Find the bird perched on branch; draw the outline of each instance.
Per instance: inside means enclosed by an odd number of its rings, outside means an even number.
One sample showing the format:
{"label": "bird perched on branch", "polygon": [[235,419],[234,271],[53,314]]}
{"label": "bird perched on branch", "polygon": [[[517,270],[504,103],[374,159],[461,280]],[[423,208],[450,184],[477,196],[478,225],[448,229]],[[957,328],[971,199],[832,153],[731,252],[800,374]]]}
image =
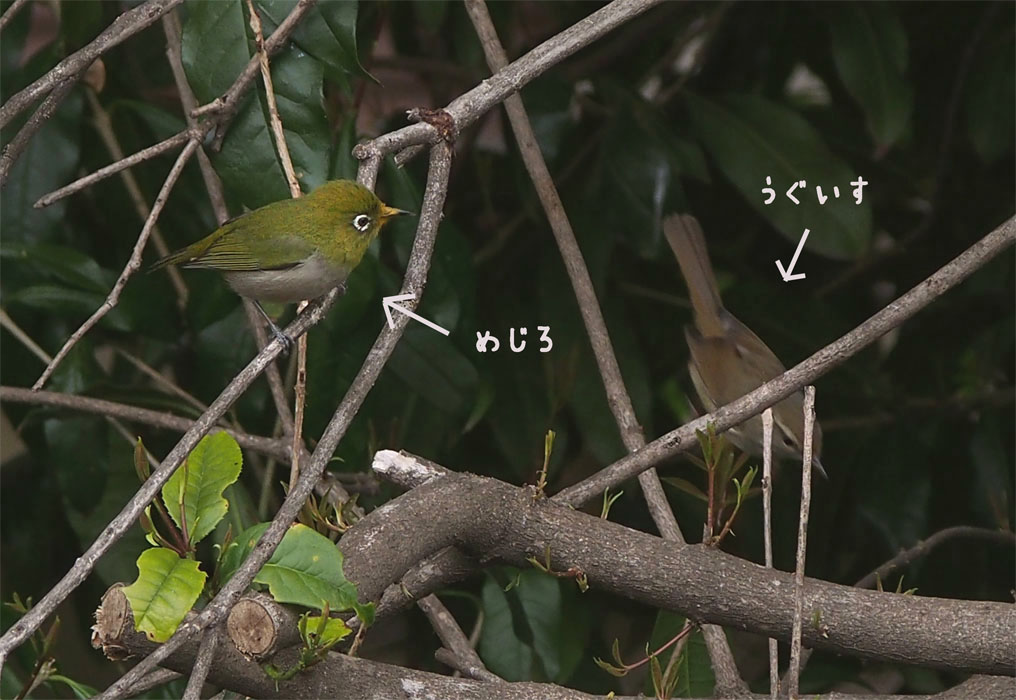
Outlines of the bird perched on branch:
{"label": "bird perched on branch", "polygon": [[385,223],[393,217],[410,213],[386,205],[370,190],[353,180],[335,180],[324,183],[306,196],[278,201],[231,219],[206,237],[161,259],[152,266],[152,271],[168,265],[178,265],[185,268],[205,268],[219,271],[233,290],[242,296],[253,300],[268,322],[274,335],[287,345],[291,343],[260,305],[260,301],[290,303],[319,297],[345,282],[349,274],[360,262],[369,245]]}
{"label": "bird perched on branch", "polygon": [[[689,370],[699,398],[710,412],[739,398],[786,371],[785,367],[764,342],[724,308],[709,259],[701,226],[693,216],[673,214],[663,221],[664,233],[676,257],[687,286],[694,313],[694,326],[685,327],[685,335],[690,353]],[[774,429],[773,452],[775,456],[801,460],[804,433],[803,392],[798,391],[773,406]],[[745,452],[757,456],[762,454],[763,432],[761,416],[755,416],[726,432],[733,443]],[[825,477],[825,472],[819,459],[822,443],[822,430],[816,420],[813,435],[813,467]]]}

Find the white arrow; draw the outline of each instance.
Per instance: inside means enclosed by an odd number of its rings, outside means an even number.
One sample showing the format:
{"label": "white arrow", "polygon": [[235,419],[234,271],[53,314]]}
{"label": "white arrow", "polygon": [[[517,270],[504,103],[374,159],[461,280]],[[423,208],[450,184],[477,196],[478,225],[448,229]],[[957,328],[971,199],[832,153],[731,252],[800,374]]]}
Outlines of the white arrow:
{"label": "white arrow", "polygon": [[806,277],[805,273],[792,274],[797,261],[807,239],[810,230],[806,228],[804,231],[788,267],[785,270],[780,260],[775,261],[777,266],[784,281],[788,282],[793,280],[802,279]]}
{"label": "white arrow", "polygon": [[397,302],[415,300],[415,293],[403,294],[383,297],[383,306],[389,327],[394,329],[394,321],[391,310],[395,309],[413,319],[446,336],[450,336],[450,331],[418,315],[412,311],[396,303]]}

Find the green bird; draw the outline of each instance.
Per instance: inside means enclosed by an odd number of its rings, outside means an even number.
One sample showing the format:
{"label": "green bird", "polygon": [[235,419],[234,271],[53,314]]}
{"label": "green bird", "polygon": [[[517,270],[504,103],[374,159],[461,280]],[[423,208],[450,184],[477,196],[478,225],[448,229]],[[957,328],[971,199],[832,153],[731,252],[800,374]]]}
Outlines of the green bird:
{"label": "green bird", "polygon": [[345,282],[349,274],[360,262],[369,245],[385,223],[393,217],[410,213],[386,205],[370,190],[353,180],[335,180],[324,183],[306,196],[278,201],[231,219],[206,237],[157,261],[151,271],[173,264],[188,268],[205,268],[219,271],[233,290],[240,295],[253,300],[270,325],[273,333],[288,347],[292,341],[282,333],[260,305],[260,301],[290,303],[319,297]]}

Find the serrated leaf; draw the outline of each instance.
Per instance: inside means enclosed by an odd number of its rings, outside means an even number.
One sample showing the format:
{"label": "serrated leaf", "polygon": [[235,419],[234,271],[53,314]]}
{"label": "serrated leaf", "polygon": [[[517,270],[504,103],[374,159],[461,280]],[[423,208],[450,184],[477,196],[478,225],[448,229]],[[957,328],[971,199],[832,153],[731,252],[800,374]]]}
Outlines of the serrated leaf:
{"label": "serrated leaf", "polygon": [[[162,498],[172,519],[181,530],[187,529],[189,544],[195,545],[211,532],[228,511],[229,504],[222,496],[224,489],[238,479],[242,463],[242,454],[234,438],[223,431],[204,437],[189,454],[185,463],[171,476],[162,489]],[[180,504],[183,503],[185,520],[181,518]]]}
{"label": "serrated leaf", "polygon": [[[696,132],[720,169],[752,207],[768,220],[796,247],[806,227],[811,231],[806,244],[808,250],[836,259],[855,259],[867,249],[872,227],[870,196],[865,196],[861,205],[855,203],[850,183],[862,175],[831,153],[817,131],[796,113],[778,104],[754,95],[735,95],[716,101],[685,93],[685,103]],[[777,194],[775,202],[767,206],[762,191],[768,175]],[[798,188],[793,195],[801,202],[795,205],[784,193],[799,180],[806,180],[807,189]],[[816,186],[820,186],[828,199],[823,205],[817,200]],[[774,250],[774,260],[785,252],[790,255],[793,249]],[[841,196],[837,199],[832,196],[833,186],[839,187]],[[871,195],[869,183],[865,195]]]}
{"label": "serrated leaf", "polygon": [[910,83],[903,77],[907,66],[907,36],[892,6],[886,3],[838,3],[826,8],[832,41],[831,50],[837,70],[846,89],[864,110],[869,130],[876,144],[882,147],[892,146],[905,133],[912,113],[914,92]]}
{"label": "serrated leaf", "polygon": [[198,561],[180,558],[174,551],[162,548],[154,548],[144,551],[137,561],[139,574],[136,581],[123,589],[133,611],[136,629],[146,634],[149,639],[156,642],[165,642],[171,637],[188,611],[193,607],[201,592],[207,575],[199,569]]}

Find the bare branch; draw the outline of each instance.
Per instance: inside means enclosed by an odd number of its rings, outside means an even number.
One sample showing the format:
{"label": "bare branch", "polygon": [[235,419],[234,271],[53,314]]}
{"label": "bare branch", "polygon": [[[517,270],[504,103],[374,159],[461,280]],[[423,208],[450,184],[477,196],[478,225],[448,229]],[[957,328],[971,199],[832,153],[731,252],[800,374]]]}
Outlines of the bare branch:
{"label": "bare branch", "polygon": [[202,688],[208,677],[222,634],[221,627],[215,626],[208,629],[202,637],[196,659],[191,671],[185,691],[183,700],[200,700]]}
{"label": "bare branch", "polygon": [[[796,700],[799,696],[801,661],[801,638],[804,596],[804,578],[807,544],[807,534],[811,495],[811,482],[812,468],[802,467],[802,483],[794,585],[794,606],[790,666],[787,688],[790,700]],[[815,387],[810,385],[804,388],[804,433],[802,465],[812,465],[815,413]]]}
{"label": "bare branch", "polygon": [[[524,163],[546,214],[569,277],[607,396],[607,401],[628,453],[634,453],[645,447],[645,438],[625,386],[593,285],[565,209],[541,152],[521,97],[514,93],[505,99],[504,105]],[[683,544],[684,539],[655,469],[649,469],[639,474],[639,483],[654,522],[664,538]],[[704,630],[710,655],[714,660],[720,693],[743,696],[749,690],[738,675],[731,651],[722,630]],[[509,63],[483,0],[467,0],[466,8],[483,47],[489,66],[494,73],[504,70]]]}
{"label": "bare branch", "polygon": [[118,302],[120,295],[128,280],[141,267],[141,256],[148,239],[175,184],[187,162],[198,146],[197,141],[190,141],[178,157],[153,204],[151,211],[139,235],[131,256],[103,304],[70,336],[33,386],[35,390],[41,389],[56,368],[78,341],[110,311],[115,307]]}
{"label": "bare branch", "polygon": [[457,661],[452,667],[458,669],[458,664],[462,664],[471,669],[470,677],[476,678],[477,674],[481,675],[486,674],[485,680],[502,680],[488,671],[477,653],[451,613],[435,595],[430,595],[417,602],[418,607],[424,612],[444,646]]}
{"label": "bare branch", "polygon": [[[85,89],[85,94],[94,115],[95,127],[114,160],[120,161],[124,159],[123,151],[116,136],[110,117],[99,101],[93,89]],[[151,210],[132,171],[124,168],[121,172],[121,178],[142,222],[146,222],[151,214]],[[180,309],[186,308],[188,289],[179,270],[172,266],[167,269],[172,285],[177,295],[177,304]],[[156,249],[160,257],[168,255],[170,251],[157,223],[152,225],[151,236]]]}
{"label": "bare branch", "polygon": [[[124,168],[151,157],[153,148],[162,147],[163,151],[188,140],[203,141],[209,131],[216,128],[216,146],[220,145],[229,124],[236,113],[240,100],[250,87],[258,71],[259,59],[254,55],[226,93],[207,105],[192,111],[191,116],[195,117],[204,114],[214,114],[212,118],[203,120],[198,127],[188,129],[155,146],[150,147],[130,156],[123,162],[114,163],[53,193],[43,196],[35,206],[45,206],[87,185],[107,177]],[[267,54],[272,55],[286,44],[291,34],[310,8],[315,4],[317,0],[300,0],[296,6],[265,42]],[[215,203],[214,188],[210,188]],[[221,213],[217,206],[216,215]],[[171,0],[175,3],[181,0]]]}
{"label": "bare branch", "polygon": [[201,136],[200,132],[188,130],[179,133],[100,169],[42,197],[34,204],[34,208],[44,208],[93,184],[117,173],[138,163],[154,158],[179,146],[189,141],[197,139]]}
{"label": "bare branch", "polygon": [[[178,92],[185,119],[189,129],[196,133],[204,133],[192,112],[199,104],[188,82],[182,60],[182,32],[178,12],[174,10],[163,17],[162,22],[167,41],[166,53]],[[199,165],[216,219],[220,225],[228,219],[229,215],[221,181],[214,169],[203,147],[198,152]]]}
{"label": "bare branch", "polygon": [[0,158],[0,188],[4,187],[8,180],[11,170],[31,139],[53,115],[60,104],[76,83],[77,75],[57,87],[52,91],[8,144],[4,148]]}
{"label": "bare branch", "polygon": [[903,551],[862,578],[854,586],[861,588],[874,588],[879,580],[884,581],[896,571],[929,554],[937,547],[954,540],[963,539],[976,539],[1012,549],[1016,544],[1016,534],[1010,531],[998,530],[969,526],[955,526],[943,529]]}
{"label": "bare branch", "polygon": [[7,27],[17,13],[27,4],[27,0],[14,0],[0,18],[0,31]]}
{"label": "bare branch", "polygon": [[0,109],[0,128],[6,126],[14,117],[48,92],[54,92],[76,81],[94,60],[110,49],[149,26],[183,0],[148,0],[147,2],[122,14],[91,42],[63,60],[43,76],[10,98]]}
{"label": "bare branch", "polygon": [[[260,18],[252,0],[247,0],[251,28],[254,33],[261,74],[265,86],[270,125],[281,165],[292,197],[299,198],[302,194],[292,162],[277,104]],[[294,402],[293,419],[291,423],[292,447],[290,462],[289,488],[294,489],[299,476],[301,454],[304,448],[302,432],[306,395],[307,335],[299,337],[297,345],[297,371],[294,389]],[[302,311],[308,302],[302,300],[298,306],[298,311]]]}
{"label": "bare branch", "polygon": [[[195,420],[166,413],[90,397],[0,385],[0,401],[7,401],[63,408],[117,418],[175,431],[186,432],[194,426]],[[286,441],[247,434],[225,426],[219,426],[233,437],[241,447],[263,453],[283,461],[288,460],[289,450]]]}

